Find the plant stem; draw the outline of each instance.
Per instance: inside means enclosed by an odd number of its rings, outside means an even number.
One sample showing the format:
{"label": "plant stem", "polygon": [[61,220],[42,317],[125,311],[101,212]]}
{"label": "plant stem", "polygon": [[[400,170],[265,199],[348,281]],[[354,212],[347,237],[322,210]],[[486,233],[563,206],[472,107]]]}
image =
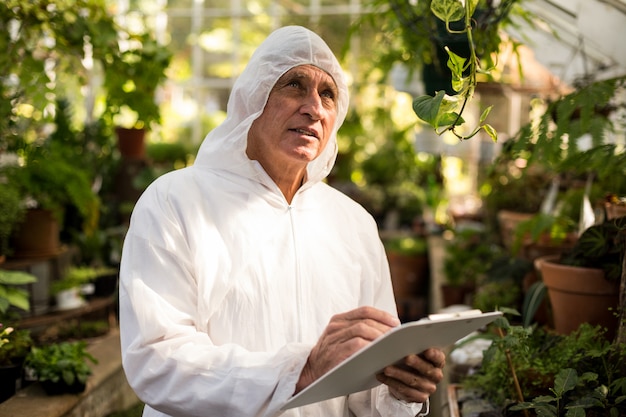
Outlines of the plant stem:
{"label": "plant stem", "polygon": [[[516,374],[511,357],[510,349],[505,349],[505,353],[508,365],[512,375],[517,396],[519,403],[524,402],[524,398],[519,381]],[[499,337],[504,339],[504,334],[501,328],[499,326],[497,329]],[[524,409],[524,413],[525,417],[529,417],[528,410]]]}

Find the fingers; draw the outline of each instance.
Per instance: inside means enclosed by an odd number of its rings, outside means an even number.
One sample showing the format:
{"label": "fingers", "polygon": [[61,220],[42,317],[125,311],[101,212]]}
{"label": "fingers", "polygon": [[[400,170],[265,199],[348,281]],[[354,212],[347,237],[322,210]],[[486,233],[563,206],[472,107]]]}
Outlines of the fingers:
{"label": "fingers", "polygon": [[399,326],[400,322],[397,317],[394,316],[385,311],[368,306],[364,306],[353,310],[340,314],[334,316],[331,320],[331,322],[336,320],[341,321],[356,322],[366,320],[374,322],[389,327]]}
{"label": "fingers", "polygon": [[443,369],[445,367],[446,359],[444,352],[439,349],[431,348],[421,353],[420,356],[429,361],[434,367]]}
{"label": "fingers", "polygon": [[399,380],[387,375],[386,373],[377,375],[377,378],[380,382],[388,386],[388,389],[391,395],[397,399],[409,402],[423,403],[427,401],[430,396],[436,391],[436,384],[426,379],[414,376],[410,379],[408,383]]}
{"label": "fingers", "polygon": [[361,307],[350,311],[333,316],[316,344],[311,351],[307,362],[301,373],[300,379],[296,385],[296,392],[298,392],[352,354],[400,323],[396,317],[384,311],[371,307]]}
{"label": "fingers", "polygon": [[410,402],[425,402],[436,390],[437,384],[443,380],[443,368],[445,365],[445,355],[440,349],[429,349],[418,355],[410,355],[405,358],[403,365],[397,366],[389,366],[384,369],[382,374],[377,377],[379,381],[387,385],[391,394],[396,398]]}

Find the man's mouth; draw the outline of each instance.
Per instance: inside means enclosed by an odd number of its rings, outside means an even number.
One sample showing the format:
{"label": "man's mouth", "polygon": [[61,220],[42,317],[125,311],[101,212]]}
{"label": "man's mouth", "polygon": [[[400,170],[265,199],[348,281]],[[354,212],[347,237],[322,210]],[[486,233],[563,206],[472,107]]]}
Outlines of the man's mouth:
{"label": "man's mouth", "polygon": [[301,128],[297,128],[295,129],[290,129],[290,130],[304,135],[311,136],[317,139],[318,138],[316,132],[315,132],[311,130]]}

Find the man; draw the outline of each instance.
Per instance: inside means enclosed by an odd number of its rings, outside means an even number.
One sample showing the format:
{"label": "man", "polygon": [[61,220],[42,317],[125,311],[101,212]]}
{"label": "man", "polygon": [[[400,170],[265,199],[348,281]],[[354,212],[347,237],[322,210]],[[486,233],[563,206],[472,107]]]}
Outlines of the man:
{"label": "man", "polygon": [[378,377],[383,384],[373,389],[282,412],[281,407],[294,395],[360,348],[398,324],[387,262],[374,219],[359,205],[323,182],[333,166],[337,153],[336,133],[348,110],[348,90],[340,65],[324,41],[308,29],[292,26],[277,30],[259,47],[232,89],[225,122],[211,132],[204,141],[193,166],[164,175],[152,184],[138,201],[124,245],[120,277],[120,320],[124,366],[129,382],[146,405],[143,416],[366,416],[411,416],[427,412],[427,401],[441,379],[445,356],[436,348],[406,358],[404,366],[389,366]]}

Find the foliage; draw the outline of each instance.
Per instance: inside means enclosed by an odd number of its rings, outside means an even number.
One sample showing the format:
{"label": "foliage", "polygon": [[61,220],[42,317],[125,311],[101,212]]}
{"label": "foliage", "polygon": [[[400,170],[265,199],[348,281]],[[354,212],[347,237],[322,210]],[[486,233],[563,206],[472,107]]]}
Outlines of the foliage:
{"label": "foliage", "polygon": [[101,276],[108,275],[116,272],[117,270],[113,268],[103,267],[73,266],[72,265],[60,280],[52,282],[50,290],[53,295],[61,291],[79,287],[93,281]]}
{"label": "foliage", "polygon": [[11,305],[12,306],[27,311],[30,309],[29,296],[27,291],[16,286],[29,284],[37,281],[37,277],[29,273],[18,271],[12,271],[0,269],[0,314],[5,314]]}
{"label": "foliage", "polygon": [[407,138],[408,129],[401,129],[391,133],[390,137],[379,149],[364,160],[361,165],[363,179],[370,193],[378,193],[382,196],[377,209],[371,211],[375,212],[387,213],[396,210],[399,216],[399,222],[403,225],[410,225],[414,218],[422,213],[423,207],[426,202],[426,196],[420,184],[428,174],[429,169],[426,164],[420,161],[411,142]]}
{"label": "foliage", "polygon": [[[0,76],[4,82],[0,83],[0,148],[19,146],[19,142],[27,142],[35,139],[49,120],[50,108],[58,94],[63,94],[63,88],[69,88],[69,83],[61,81],[55,74],[70,74],[70,79],[84,85],[90,75],[81,61],[85,56],[85,51],[90,50],[95,61],[101,61],[107,53],[118,49],[116,25],[108,11],[104,0],[35,0],[31,1],[7,0],[0,3],[0,49],[5,52],[0,57]],[[50,64],[54,64],[54,72],[50,71]]]}
{"label": "foliage", "polygon": [[19,192],[13,184],[0,182],[0,256],[9,254],[9,239],[12,233],[23,219],[25,214],[25,209]]}
{"label": "foliage", "polygon": [[545,197],[547,190],[546,186],[552,175],[540,166],[536,165],[528,166],[521,163],[518,156],[512,154],[513,140],[508,140],[502,144],[501,150],[492,163],[486,167],[484,177],[481,181],[480,191],[485,208],[489,215],[495,218],[499,210],[510,210],[525,213],[534,213],[538,212]]}
{"label": "foliage", "polygon": [[[413,109],[419,118],[432,126],[439,135],[449,130],[460,139],[469,139],[483,128],[495,141],[497,135],[494,129],[484,122],[490,109],[486,109],[481,116],[478,127],[468,135],[457,133],[457,126],[464,124],[462,114],[473,95],[479,72],[487,73],[494,61],[492,54],[497,53],[504,41],[499,32],[501,28],[511,23],[510,14],[524,14],[516,4],[517,0],[510,0],[496,3],[475,0],[464,2],[453,0],[433,0],[414,3],[397,1],[373,1],[375,12],[363,21],[383,30],[378,41],[387,46],[376,63],[382,65],[383,72],[397,62],[403,62],[409,69],[409,76],[416,69],[431,66],[435,68],[447,67],[439,72],[449,71],[451,78],[450,88],[445,88],[416,98],[413,104]],[[487,65],[481,68],[481,62]]]}
{"label": "foliage", "polygon": [[522,286],[523,280],[527,273],[533,270],[532,262],[522,258],[512,257],[498,250],[498,254],[494,256],[483,277],[478,280],[472,303],[474,308],[484,311],[491,311],[503,308],[508,308],[517,310],[521,305],[523,300],[522,291]]}
{"label": "foliage", "polygon": [[50,381],[54,383],[63,381],[68,385],[72,385],[76,382],[85,383],[92,371],[87,361],[97,364],[97,359],[90,354],[86,349],[87,345],[85,341],[76,341],[74,342],[66,342],[56,343],[41,347],[33,347],[26,359],[25,366],[33,370],[39,381]]}
{"label": "foliage", "polygon": [[129,48],[107,58],[104,86],[107,92],[107,113],[111,118],[121,113],[125,105],[137,115],[131,124],[123,127],[149,128],[152,122],[161,123],[160,107],[155,100],[155,94],[157,89],[167,78],[165,71],[169,65],[173,54],[167,47],[157,42],[149,32],[137,34],[128,32],[125,40],[128,44]]}
{"label": "foliage", "polygon": [[27,206],[50,210],[62,227],[64,223],[67,208],[77,209],[79,217],[84,221],[82,228],[86,230],[93,230],[97,224],[99,212],[99,199],[92,189],[90,172],[75,161],[74,155],[70,148],[75,146],[75,140],[71,138],[73,132],[68,128],[69,122],[69,107],[65,107],[60,100],[59,109],[55,118],[56,132],[46,139],[41,141],[23,145],[19,152],[22,159],[22,165],[4,167],[3,171],[8,181],[14,184]]}
{"label": "foliage", "polygon": [[610,281],[617,282],[621,279],[623,259],[626,252],[626,216],[610,220],[606,220],[599,224],[594,225],[586,229],[578,239],[573,247],[565,252],[561,257],[560,262],[568,265],[603,269],[605,273],[605,278]]}
{"label": "foliage", "polygon": [[383,241],[386,251],[390,253],[395,253],[410,256],[427,254],[428,246],[426,239],[422,237],[412,236],[394,236],[396,237],[383,238]]}
{"label": "foliage", "polygon": [[[513,411],[533,409],[539,416],[556,417],[563,415],[570,417],[586,417],[586,410],[594,408],[608,408],[611,415],[619,415],[619,404],[626,400],[626,377],[619,378],[610,385],[613,390],[618,396],[615,400],[615,404],[609,402],[612,398],[607,398],[610,391],[606,386],[598,386],[598,374],[591,372],[586,372],[580,376],[574,368],[564,368],[555,376],[554,385],[550,390],[550,394],[539,396],[528,402],[522,402],[509,408]],[[575,400],[567,402],[567,397],[575,392],[575,390],[581,390],[582,394],[576,394]],[[588,389],[590,385],[596,387],[592,390]]]}
{"label": "foliage", "polygon": [[443,269],[446,279],[446,283],[457,286],[464,285],[475,286],[477,282],[483,279],[495,259],[502,254],[502,248],[490,242],[485,232],[471,229],[465,229],[456,233],[450,242],[446,245],[443,265]]}
{"label": "foliage", "polygon": [[183,143],[179,142],[172,143],[164,142],[152,142],[148,144],[147,143],[146,152],[147,157],[155,164],[168,164],[171,168],[175,168],[177,164],[186,165],[188,158],[191,153]]}
{"label": "foliage", "polygon": [[[624,414],[624,384],[626,372],[623,365],[626,358],[626,345],[611,344],[604,335],[605,329],[584,324],[577,330],[568,335],[555,334],[541,327],[511,326],[506,318],[496,321],[496,327],[502,329],[501,336],[489,333],[493,341],[489,348],[485,351],[481,367],[473,374],[466,377],[462,382],[465,387],[480,389],[491,403],[501,405],[522,403],[526,400],[534,399],[534,405],[560,399],[559,409],[563,410],[586,404],[597,409],[614,408]],[[511,372],[511,367],[515,372],[522,395],[522,400],[519,399]],[[564,383],[564,378],[574,380],[574,373],[580,378],[577,384]],[[585,402],[590,398],[596,398],[594,402]],[[563,411],[559,414],[545,414],[565,416]],[[553,399],[546,399],[552,393]]]}
{"label": "foliage", "polygon": [[21,360],[25,359],[30,350],[33,345],[33,341],[29,330],[16,330],[12,327],[4,327],[2,323],[0,323],[0,366],[7,366],[16,364]]}
{"label": "foliage", "polygon": [[[617,187],[624,181],[619,181],[626,171],[625,158],[615,145],[606,144],[607,134],[615,128],[614,123],[608,116],[613,109],[616,92],[626,84],[626,76],[593,82],[581,86],[571,93],[561,97],[549,104],[537,123],[531,122],[522,127],[514,141],[513,155],[526,157],[529,165],[538,163],[555,172],[573,172],[587,176],[593,174],[596,180],[613,184],[607,188]],[[585,137],[590,137],[592,147],[587,150],[581,149],[580,139]],[[619,191],[607,189],[606,191],[619,193]]]}
{"label": "foliage", "polygon": [[98,198],[93,192],[85,172],[77,169],[73,163],[55,154],[54,149],[46,147],[33,147],[27,150],[24,166],[6,168],[7,177],[16,184],[25,201],[34,207],[50,210],[54,215],[60,225],[63,225],[66,206],[70,206],[76,208],[85,220],[85,228],[92,226],[96,221],[98,213]]}

